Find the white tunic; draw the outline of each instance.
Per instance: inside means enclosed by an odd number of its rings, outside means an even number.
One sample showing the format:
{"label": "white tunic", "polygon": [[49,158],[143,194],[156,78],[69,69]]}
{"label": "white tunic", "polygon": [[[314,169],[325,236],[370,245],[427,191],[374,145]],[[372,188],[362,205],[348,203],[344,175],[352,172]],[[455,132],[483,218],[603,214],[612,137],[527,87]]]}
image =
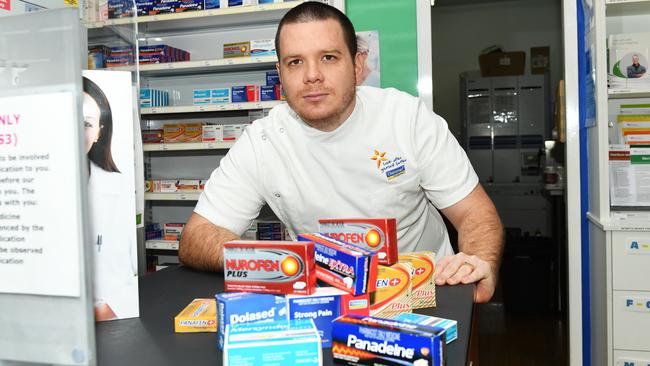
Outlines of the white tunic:
{"label": "white tunic", "polygon": [[382,89],[362,86],[357,88],[356,104],[352,115],[335,131],[323,132],[306,125],[286,103],[273,108],[267,117],[256,121],[249,127],[221,161],[220,165],[212,174],[194,211],[217,225],[240,235],[246,230],[266,201],[292,235],[307,232],[318,232],[318,218],[361,217],[393,217],[397,219],[399,252],[434,250],[441,256],[453,253],[444,223],[437,210],[451,206],[467,196],[478,185],[478,179],[465,153],[449,130],[444,119],[428,110],[419,99],[394,89]]}

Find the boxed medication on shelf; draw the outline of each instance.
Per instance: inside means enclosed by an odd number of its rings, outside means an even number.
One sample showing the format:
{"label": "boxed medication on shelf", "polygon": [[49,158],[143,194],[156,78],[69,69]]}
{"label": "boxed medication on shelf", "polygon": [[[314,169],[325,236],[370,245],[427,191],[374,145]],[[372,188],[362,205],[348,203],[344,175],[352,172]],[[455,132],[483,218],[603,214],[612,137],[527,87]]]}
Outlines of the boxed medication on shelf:
{"label": "boxed medication on shelf", "polygon": [[110,55],[106,60],[106,67],[108,68],[115,67],[119,67],[131,65],[133,64],[133,57],[131,56],[114,56]]}
{"label": "boxed medication on shelf", "polygon": [[205,0],[204,3],[204,9],[206,10],[213,9],[217,9],[221,7],[220,5],[222,0]]}
{"label": "boxed medication on shelf", "polygon": [[242,293],[222,293],[216,295],[218,310],[217,323],[218,321],[218,342],[219,348],[223,348],[225,334],[227,325],[263,322],[273,322],[288,319],[285,297],[268,294]]}
{"label": "boxed medication on shelf", "polygon": [[244,241],[240,240],[225,243],[223,252],[224,260],[224,287],[226,292],[250,292],[280,294],[302,294],[307,295],[314,292],[316,285],[316,277],[314,259],[314,244],[310,242],[266,241]]}
{"label": "boxed medication on shelf", "polygon": [[211,89],[194,89],[193,92],[193,104],[196,105],[207,104],[211,104]]}
{"label": "boxed medication on shelf", "polygon": [[650,33],[630,33],[626,34],[613,34],[608,37],[608,79],[609,89],[618,90],[650,90],[650,76],[647,72],[647,68],[650,67]]}
{"label": "boxed medication on shelf", "polygon": [[390,266],[378,266],[376,285],[376,291],[370,295],[371,304],[370,307],[370,315],[378,317],[392,317],[398,313],[407,312],[412,312],[412,292],[411,275],[412,267],[410,263],[404,262],[399,262]]}
{"label": "boxed medication on shelf", "polygon": [[190,54],[186,51],[166,45],[148,45],[139,47],[139,60],[140,64],[163,63],[182,61],[190,61]]}
{"label": "boxed medication on shelf", "polygon": [[154,6],[157,2],[157,0],[135,0],[136,10],[138,16],[145,16],[149,15],[149,12]]}
{"label": "boxed medication on shelf", "polygon": [[198,179],[180,179],[176,181],[176,187],[177,191],[185,191],[189,190],[194,191],[201,190],[202,182],[202,180]]}
{"label": "boxed medication on shelf", "polygon": [[187,143],[196,142],[202,142],[202,133],[203,123],[188,123],[184,125],[184,135],[183,142],[189,142]]}
{"label": "boxed medication on shelf", "polygon": [[279,75],[277,71],[267,71],[266,74],[266,85],[268,86],[272,86],[279,85],[280,83]]}
{"label": "boxed medication on shelf", "polygon": [[203,10],[204,8],[204,1],[202,0],[181,0],[176,2],[175,7],[175,13],[185,12],[190,11]]}
{"label": "boxed medication on shelf", "polygon": [[258,40],[250,40],[250,56],[275,56],[276,54],[275,43],[274,39],[262,39]]}
{"label": "boxed medication on shelf", "polygon": [[222,7],[226,7],[245,6],[255,5],[257,4],[257,0],[221,0]]}
{"label": "boxed medication on shelf", "polygon": [[278,100],[280,99],[279,94],[279,85],[274,85],[276,86],[261,86],[259,87],[260,93],[260,101],[269,101]]}
{"label": "boxed medication on shelf", "polygon": [[411,264],[412,268],[411,274],[412,294],[411,304],[413,309],[417,309],[435,307],[436,305],[435,278],[436,264],[435,253],[430,251],[407,253],[399,255],[399,262],[407,262]]}
{"label": "boxed medication on shelf", "polygon": [[217,332],[216,309],[216,303],[215,299],[194,299],[191,303],[178,314],[174,319],[174,327],[176,333],[214,332]]}
{"label": "boxed medication on shelf", "polygon": [[173,193],[177,191],[177,189],[176,185],[177,181],[175,180],[166,179],[163,179],[159,180],[155,180],[153,186],[154,187],[154,191],[152,192],[169,193]]}
{"label": "boxed medication on shelf", "polygon": [[289,240],[284,235],[284,224],[280,221],[257,221],[257,233],[256,240]]}
{"label": "boxed medication on shelf", "polygon": [[216,89],[211,89],[211,103],[214,104],[224,104],[231,103],[231,101],[230,88],[220,88]]}
{"label": "boxed medication on shelf", "polygon": [[185,142],[185,125],[181,124],[166,124],[163,128],[163,138],[165,143]]}
{"label": "boxed medication on shelf", "polygon": [[202,142],[223,142],[223,125],[203,125],[202,132]]}
{"label": "boxed medication on shelf", "polygon": [[344,291],[331,287],[318,287],[313,295],[289,295],[286,297],[289,319],[312,319],[314,322],[319,332],[323,347],[331,347],[331,327],[332,321],[340,316],[348,314],[355,314],[363,316],[369,315],[369,295],[365,294],[358,296],[354,296]]}
{"label": "boxed medication on shelf", "polygon": [[130,17],[133,17],[133,9],[131,3],[131,1],[127,0],[108,0],[107,6],[108,10],[108,18],[111,19]]}
{"label": "boxed medication on shelf", "polygon": [[180,240],[180,239],[184,225],[183,223],[166,223],[163,230],[164,232],[164,239],[167,240],[176,240],[176,241]]}
{"label": "boxed medication on shelf", "polygon": [[298,235],[298,241],[310,241],[314,243],[315,252],[316,270],[318,279],[340,289],[355,295],[358,295],[374,291],[376,287],[377,273],[377,256],[370,252],[365,250],[323,235],[317,234],[302,234]]}
{"label": "boxed medication on shelf", "polygon": [[109,47],[102,45],[98,45],[96,46],[92,46],[88,48],[88,69],[101,69],[106,67],[106,62],[107,58],[111,55],[111,50]]}
{"label": "boxed medication on shelf", "polygon": [[142,133],[142,142],[145,143],[162,143],[164,142],[163,135],[163,130],[161,129],[157,129],[153,130],[143,130]]}
{"label": "boxed medication on shelf", "polygon": [[319,219],[319,231],[329,236],[365,249],[378,255],[379,264],[383,264],[390,265],[396,263],[398,259],[398,250],[396,220],[393,218],[359,219],[349,218],[351,219]]}
{"label": "boxed medication on shelf", "polygon": [[401,313],[392,318],[394,320],[409,323],[424,325],[444,330],[445,338],[445,343],[448,344],[457,339],[458,335],[457,330],[457,322],[458,321],[412,313]]}
{"label": "boxed medication on shelf", "polygon": [[223,44],[223,58],[227,58],[246,57],[250,56],[250,42],[237,42],[233,43]]}
{"label": "boxed medication on shelf", "polygon": [[224,344],[223,361],[223,366],[260,365],[286,365],[319,366],[323,364],[322,350],[318,333],[312,320],[297,320],[287,321],[279,321],[281,322],[246,324],[238,324],[227,327]]}
{"label": "boxed medication on shelf", "polygon": [[255,85],[249,85],[245,86],[232,86],[232,103],[239,103],[254,102],[259,101],[259,87]]}
{"label": "boxed medication on shelf", "polygon": [[223,125],[223,140],[224,142],[231,141],[235,141],[240,138],[242,134],[244,129],[244,125],[240,124],[236,124],[238,125]]}
{"label": "boxed medication on shelf", "polygon": [[363,317],[352,315],[345,315],[335,320],[332,326],[332,353],[335,363],[347,365],[370,365],[385,364],[441,366],[445,364],[445,354],[444,331],[428,326],[372,317]]}

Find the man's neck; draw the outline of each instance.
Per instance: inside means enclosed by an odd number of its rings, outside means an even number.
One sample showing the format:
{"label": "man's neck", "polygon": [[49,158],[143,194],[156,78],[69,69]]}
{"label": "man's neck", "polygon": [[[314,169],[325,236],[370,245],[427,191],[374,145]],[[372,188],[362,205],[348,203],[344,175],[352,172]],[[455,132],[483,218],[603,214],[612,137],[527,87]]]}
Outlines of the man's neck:
{"label": "man's neck", "polygon": [[334,116],[325,119],[315,120],[308,120],[301,117],[304,122],[311,127],[320,131],[325,132],[331,132],[339,128],[342,124],[346,122],[348,118],[352,115],[356,104],[356,97],[352,99],[352,100],[349,106],[345,110],[338,114]]}

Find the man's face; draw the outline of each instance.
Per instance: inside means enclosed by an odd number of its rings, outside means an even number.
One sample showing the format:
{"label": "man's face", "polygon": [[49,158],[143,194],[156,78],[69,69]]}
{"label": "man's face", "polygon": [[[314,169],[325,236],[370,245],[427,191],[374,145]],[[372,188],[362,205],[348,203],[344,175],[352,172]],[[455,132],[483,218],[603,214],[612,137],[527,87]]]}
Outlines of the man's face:
{"label": "man's face", "polygon": [[633,64],[638,64],[639,62],[639,57],[637,56],[633,56]]}
{"label": "man's face", "polygon": [[278,64],[280,79],[289,105],[302,119],[313,127],[325,131],[335,130],[354,110],[356,79],[360,76],[363,64],[359,59],[359,54],[353,55],[358,62],[354,63],[344,40],[342,28],[338,22],[330,19],[322,21],[288,24],[284,25],[280,37],[281,53]]}

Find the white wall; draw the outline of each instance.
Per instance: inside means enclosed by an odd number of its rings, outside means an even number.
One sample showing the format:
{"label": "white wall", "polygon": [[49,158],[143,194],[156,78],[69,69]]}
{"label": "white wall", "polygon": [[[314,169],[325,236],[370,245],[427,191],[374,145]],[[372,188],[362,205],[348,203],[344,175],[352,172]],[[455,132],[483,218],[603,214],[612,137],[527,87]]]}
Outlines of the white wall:
{"label": "white wall", "polygon": [[526,74],[530,74],[530,47],[550,46],[552,100],[558,80],[563,76],[563,63],[561,3],[559,0],[518,0],[520,1],[482,2],[467,5],[437,6],[432,7],[432,30],[434,110],[448,121],[450,129],[459,139],[461,130],[460,112],[459,75],[463,71],[479,70],[478,57],[480,51],[491,45],[500,45],[504,51],[526,51]]}

